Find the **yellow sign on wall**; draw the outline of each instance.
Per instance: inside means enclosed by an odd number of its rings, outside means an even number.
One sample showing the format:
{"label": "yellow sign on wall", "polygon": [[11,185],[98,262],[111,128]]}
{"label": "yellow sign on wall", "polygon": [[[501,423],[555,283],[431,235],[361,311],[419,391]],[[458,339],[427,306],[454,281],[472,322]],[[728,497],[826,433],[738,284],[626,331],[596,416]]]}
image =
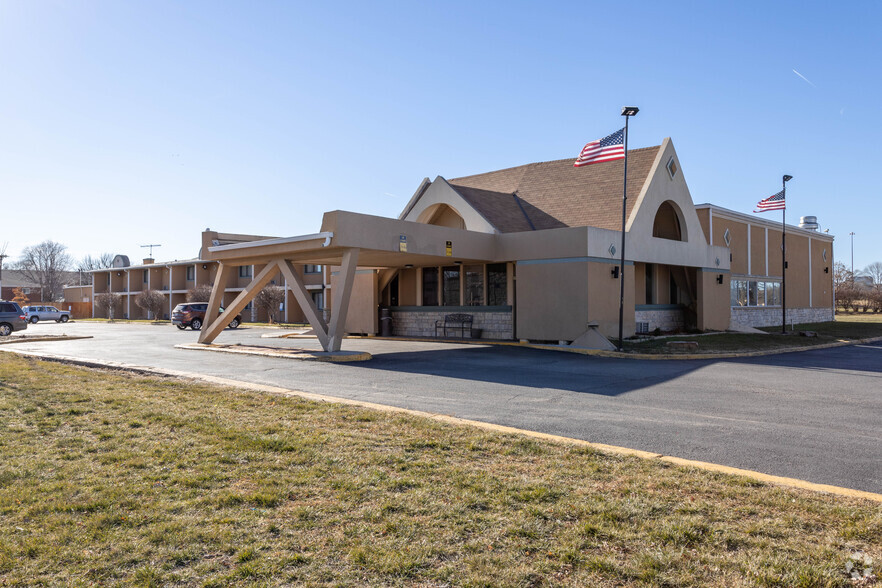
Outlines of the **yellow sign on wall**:
{"label": "yellow sign on wall", "polygon": [[452,241],[446,241],[446,256],[452,256]]}

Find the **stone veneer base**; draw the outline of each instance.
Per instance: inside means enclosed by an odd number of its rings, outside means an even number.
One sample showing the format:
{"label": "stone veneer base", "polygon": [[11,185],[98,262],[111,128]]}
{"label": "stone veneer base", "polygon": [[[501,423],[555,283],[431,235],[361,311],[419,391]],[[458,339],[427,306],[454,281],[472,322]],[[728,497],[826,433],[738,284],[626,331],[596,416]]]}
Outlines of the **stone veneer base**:
{"label": "stone veneer base", "polygon": [[[780,307],[732,307],[731,312],[731,324],[746,327],[764,327],[780,325],[782,321],[782,311]],[[827,322],[834,320],[833,308],[787,308],[785,324],[792,324]]]}
{"label": "stone veneer base", "polygon": [[684,313],[682,309],[662,309],[658,310],[635,310],[635,322],[639,323],[643,322],[648,323],[648,328],[647,332],[652,332],[656,329],[663,331],[673,331],[683,329],[685,325]]}
{"label": "stone veneer base", "polygon": [[[392,331],[394,336],[419,337],[435,337],[435,322],[444,320],[445,315],[451,314],[452,311],[437,310],[429,311],[410,311],[397,312],[393,310],[391,314],[392,318]],[[492,339],[509,340],[513,338],[512,311],[487,312],[481,311],[472,314],[473,318],[472,329],[482,329],[481,339]],[[457,309],[456,313],[463,312]]]}

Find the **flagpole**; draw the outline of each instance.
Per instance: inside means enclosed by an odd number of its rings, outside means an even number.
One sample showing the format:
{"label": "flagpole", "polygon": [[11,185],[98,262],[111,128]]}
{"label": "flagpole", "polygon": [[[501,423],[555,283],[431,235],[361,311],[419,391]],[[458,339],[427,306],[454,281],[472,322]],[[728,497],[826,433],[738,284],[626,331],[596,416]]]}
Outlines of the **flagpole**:
{"label": "flagpole", "polygon": [[636,107],[623,107],[621,113],[626,119],[624,131],[624,162],[623,185],[622,212],[621,237],[621,246],[620,269],[619,275],[620,281],[620,299],[619,314],[618,337],[618,351],[623,352],[623,322],[625,282],[625,240],[626,218],[627,186],[628,139],[628,123],[630,116],[636,115],[640,110]]}
{"label": "flagpole", "polygon": [[782,210],[782,243],[781,247],[782,251],[782,334],[786,334],[786,246],[786,182],[793,178],[789,175],[784,175],[782,179],[782,194],[785,206]]}

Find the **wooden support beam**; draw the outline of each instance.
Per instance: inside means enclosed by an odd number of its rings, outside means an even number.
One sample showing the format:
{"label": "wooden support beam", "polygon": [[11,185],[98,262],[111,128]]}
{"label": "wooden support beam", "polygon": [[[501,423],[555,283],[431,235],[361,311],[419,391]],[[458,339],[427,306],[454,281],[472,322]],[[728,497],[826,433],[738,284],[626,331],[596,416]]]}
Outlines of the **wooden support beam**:
{"label": "wooden support beam", "polygon": [[217,320],[225,291],[227,282],[233,270],[232,266],[219,262],[217,271],[212,289],[203,323],[203,328],[198,338],[199,343],[211,342],[206,340],[208,331],[206,327],[213,324]]}
{"label": "wooden support beam", "polygon": [[327,350],[332,352],[340,350],[342,339],[345,334],[345,323],[355,275],[359,250],[358,248],[349,248],[344,251],[337,284],[333,289],[333,299],[331,323],[329,327],[329,345]]}
{"label": "wooden support beam", "polygon": [[278,269],[278,262],[274,260],[268,263],[233,301],[218,318],[211,323],[203,325],[203,333],[199,338],[199,343],[211,343],[238,313],[259,293],[261,289],[269,283]]}
{"label": "wooden support beam", "polygon": [[283,259],[278,261],[278,264],[287,281],[287,284],[316,334],[320,343],[325,351],[329,351],[329,342],[328,327],[321,313],[317,308],[309,293],[306,289],[301,276],[296,272],[293,266],[289,261]]}

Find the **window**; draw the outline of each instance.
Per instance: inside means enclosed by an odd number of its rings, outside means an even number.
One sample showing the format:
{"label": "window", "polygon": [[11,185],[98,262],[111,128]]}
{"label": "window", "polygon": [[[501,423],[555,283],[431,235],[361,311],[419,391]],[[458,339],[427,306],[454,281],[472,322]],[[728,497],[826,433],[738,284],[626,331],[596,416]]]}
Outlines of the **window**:
{"label": "window", "polygon": [[671,179],[674,178],[678,170],[676,162],[672,156],[669,160],[666,166],[668,172]]}
{"label": "window", "polygon": [[731,306],[746,307],[781,306],[780,292],[781,283],[762,280],[734,279],[731,282],[731,290],[730,298]]}
{"label": "window", "polygon": [[730,246],[731,242],[731,234],[728,228],[727,228],[724,233],[723,237],[725,243],[727,247]]}
{"label": "window", "polygon": [[484,269],[482,265],[465,266],[465,278],[464,305],[469,306],[479,306],[484,304]]}
{"label": "window", "polygon": [[422,269],[422,306],[437,306],[439,298],[438,285],[438,267],[427,267]]}
{"label": "window", "polygon": [[248,278],[252,277],[252,266],[248,265],[243,266],[239,266],[239,270],[238,274],[240,278]]}
{"label": "window", "polygon": [[324,309],[323,302],[323,292],[317,291],[311,294],[313,302],[315,303],[317,309],[320,310]]}
{"label": "window", "polygon": [[507,305],[507,264],[503,263],[497,264],[487,264],[487,302],[488,306],[503,306]]}
{"label": "window", "polygon": [[322,273],[322,265],[305,264],[304,269],[304,273],[309,274]]}
{"label": "window", "polygon": [[148,283],[149,275],[149,271],[150,270],[147,269],[143,270],[143,283],[146,284]]}
{"label": "window", "polygon": [[446,266],[442,268],[443,275],[442,305],[447,306],[460,306],[460,266]]}
{"label": "window", "polygon": [[195,279],[195,266],[187,266],[186,271],[186,280],[189,281],[194,281]]}

